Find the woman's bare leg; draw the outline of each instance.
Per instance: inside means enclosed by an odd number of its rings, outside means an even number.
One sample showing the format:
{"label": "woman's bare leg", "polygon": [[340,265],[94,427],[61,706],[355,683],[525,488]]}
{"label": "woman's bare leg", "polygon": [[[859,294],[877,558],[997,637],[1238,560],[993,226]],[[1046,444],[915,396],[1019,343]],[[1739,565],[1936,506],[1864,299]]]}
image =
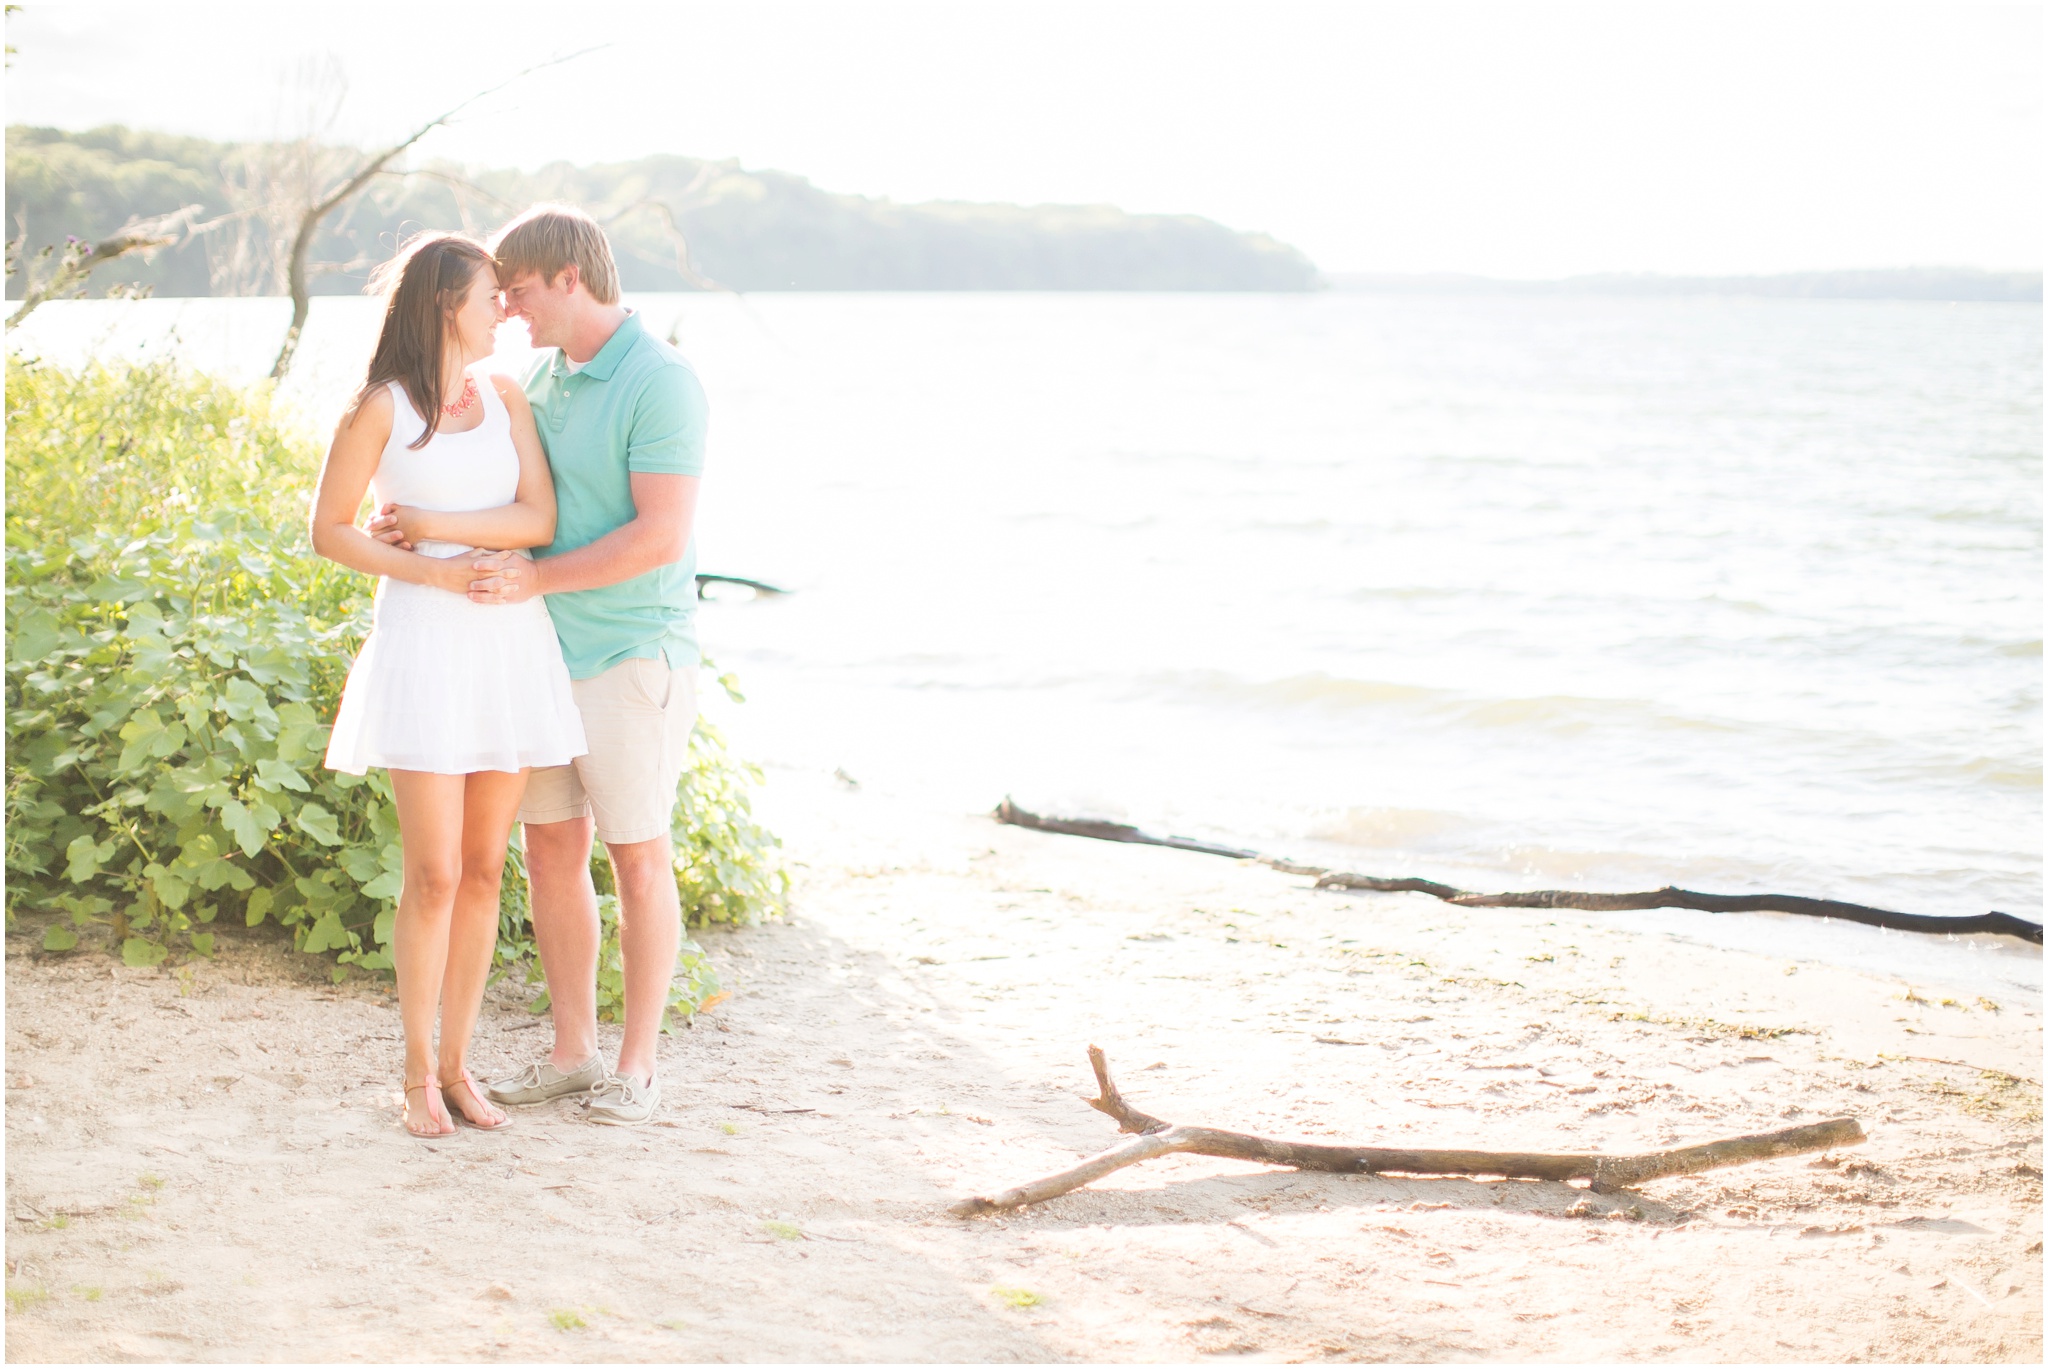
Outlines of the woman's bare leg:
{"label": "woman's bare leg", "polygon": [[526,785],[527,771],[514,773],[483,771],[465,776],[461,846],[461,874],[454,905],[442,994],[439,1076],[453,1102],[472,1122],[496,1126],[504,1114],[462,1083],[467,1054],[498,937],[501,878],[513,822]]}
{"label": "woman's bare leg", "polygon": [[434,1029],[448,960],[450,928],[461,867],[465,777],[391,769],[389,776],[400,826],[403,849],[403,885],[394,921],[392,948],[405,1041],[406,1127],[417,1135],[446,1134],[455,1130],[436,1089],[416,1087],[434,1075]]}

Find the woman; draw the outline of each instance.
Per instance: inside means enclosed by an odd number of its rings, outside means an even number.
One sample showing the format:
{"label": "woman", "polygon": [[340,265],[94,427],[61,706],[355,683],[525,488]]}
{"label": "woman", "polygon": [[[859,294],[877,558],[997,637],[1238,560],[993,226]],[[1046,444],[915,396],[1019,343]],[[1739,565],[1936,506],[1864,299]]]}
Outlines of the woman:
{"label": "woman", "polygon": [[[391,938],[405,1040],[405,1129],[426,1138],[454,1132],[451,1112],[478,1129],[497,1129],[509,1120],[484,1097],[465,1064],[496,942],[500,879],[510,831],[531,767],[564,764],[587,749],[558,642],[543,600],[509,606],[471,602],[472,551],[529,549],[552,540],[556,511],[552,480],[527,401],[514,381],[469,370],[494,350],[494,331],[504,318],[493,261],[478,244],[455,234],[428,234],[411,240],[375,283],[389,298],[366,381],[339,425],[323,468],[310,525],[315,550],[342,565],[379,577],[371,632],[351,668],[325,760],[330,768],[351,773],[387,768],[403,842],[403,885]],[[354,526],[367,488],[395,530],[375,537]]]}

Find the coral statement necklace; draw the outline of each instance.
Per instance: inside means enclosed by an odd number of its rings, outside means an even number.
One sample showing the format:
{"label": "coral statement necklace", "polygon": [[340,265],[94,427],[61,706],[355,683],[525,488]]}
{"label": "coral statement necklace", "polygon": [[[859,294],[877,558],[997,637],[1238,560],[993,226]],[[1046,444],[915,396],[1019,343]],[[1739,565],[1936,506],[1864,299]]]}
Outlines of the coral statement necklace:
{"label": "coral statement necklace", "polygon": [[456,402],[441,404],[441,412],[448,417],[456,417],[466,412],[478,399],[478,389],[474,376],[467,376],[461,396]]}

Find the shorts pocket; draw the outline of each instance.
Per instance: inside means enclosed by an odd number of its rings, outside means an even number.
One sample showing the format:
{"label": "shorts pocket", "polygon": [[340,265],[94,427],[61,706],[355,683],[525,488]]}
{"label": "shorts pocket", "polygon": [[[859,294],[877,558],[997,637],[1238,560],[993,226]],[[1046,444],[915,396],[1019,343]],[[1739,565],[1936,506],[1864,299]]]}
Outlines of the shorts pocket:
{"label": "shorts pocket", "polygon": [[673,676],[663,660],[658,658],[636,658],[629,662],[632,682],[637,693],[656,712],[666,712],[673,688]]}

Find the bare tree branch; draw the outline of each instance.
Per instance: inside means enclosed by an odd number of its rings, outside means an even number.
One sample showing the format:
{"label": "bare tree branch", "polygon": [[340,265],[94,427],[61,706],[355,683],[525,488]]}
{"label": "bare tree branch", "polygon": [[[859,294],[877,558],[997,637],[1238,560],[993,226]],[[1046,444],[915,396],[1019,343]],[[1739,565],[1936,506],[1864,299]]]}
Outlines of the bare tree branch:
{"label": "bare tree branch", "polygon": [[[77,292],[81,295],[91,275],[100,267],[123,256],[139,255],[146,259],[157,251],[192,235],[192,221],[203,207],[195,203],[175,212],[144,220],[134,220],[95,244],[75,240],[67,245],[52,276],[41,284],[26,282],[21,305],[5,320],[8,328],[18,325],[43,302]],[[26,229],[8,248],[8,273],[28,269],[19,259],[26,246]]]}
{"label": "bare tree branch", "polygon": [[512,203],[501,198],[471,180],[438,167],[412,168],[401,171],[385,170],[379,174],[397,179],[424,179],[440,181],[461,192],[474,195],[486,200],[494,207],[503,211],[510,212],[516,208]]}
{"label": "bare tree branch", "polygon": [[291,249],[287,267],[287,286],[293,302],[293,317],[270,375],[272,380],[281,380],[289,370],[310,309],[310,298],[307,280],[307,264],[313,237],[326,216],[353,198],[393,160],[437,128],[448,124],[469,107],[538,71],[580,58],[604,45],[598,45],[532,65],[493,86],[473,94],[416,128],[409,136],[377,153],[364,155],[353,173],[337,188],[314,201],[302,216]]}
{"label": "bare tree branch", "polygon": [[[674,211],[667,202],[649,197],[634,202],[612,213],[604,222],[608,226],[639,210],[649,210],[658,217],[673,248],[675,269],[685,282],[701,290],[738,293],[704,275],[695,268],[690,255],[687,239],[678,225]],[[691,183],[678,197],[686,203],[698,194],[716,168],[715,164],[705,163]],[[650,254],[638,253],[650,261],[655,260]]]}

